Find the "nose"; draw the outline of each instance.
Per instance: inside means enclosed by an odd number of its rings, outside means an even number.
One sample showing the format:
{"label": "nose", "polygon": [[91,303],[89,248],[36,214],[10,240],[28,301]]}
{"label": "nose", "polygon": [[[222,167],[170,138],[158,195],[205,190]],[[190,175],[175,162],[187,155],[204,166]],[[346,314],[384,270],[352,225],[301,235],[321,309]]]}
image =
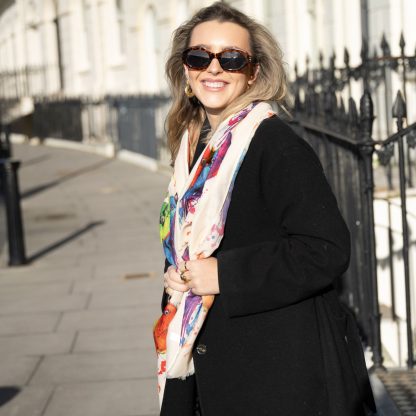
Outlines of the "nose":
{"label": "nose", "polygon": [[208,68],[207,67],[207,71],[215,75],[223,71],[223,70],[217,58],[213,58]]}

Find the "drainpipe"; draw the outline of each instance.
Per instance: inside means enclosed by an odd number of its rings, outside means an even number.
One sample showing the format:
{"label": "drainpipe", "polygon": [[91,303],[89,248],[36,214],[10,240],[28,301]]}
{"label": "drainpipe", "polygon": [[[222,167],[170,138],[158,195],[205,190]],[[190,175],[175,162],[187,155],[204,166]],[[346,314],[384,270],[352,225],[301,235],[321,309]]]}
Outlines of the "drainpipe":
{"label": "drainpipe", "polygon": [[366,41],[367,45],[369,45],[369,19],[368,4],[368,0],[360,0],[360,6],[361,26],[362,40]]}

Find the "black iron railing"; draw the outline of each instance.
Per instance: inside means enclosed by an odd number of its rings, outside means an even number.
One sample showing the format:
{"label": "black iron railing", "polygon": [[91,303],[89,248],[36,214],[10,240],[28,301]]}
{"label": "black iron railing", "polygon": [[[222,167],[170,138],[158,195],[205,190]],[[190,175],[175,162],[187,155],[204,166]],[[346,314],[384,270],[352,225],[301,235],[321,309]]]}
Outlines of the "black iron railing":
{"label": "black iron railing", "polygon": [[59,138],[81,142],[98,143],[114,143],[116,150],[128,150],[169,164],[169,154],[164,136],[164,126],[163,121],[166,114],[169,98],[165,96],[107,96],[100,99],[94,99],[90,97],[80,97],[74,98],[64,97],[59,99],[53,98],[35,98],[33,117],[33,135],[41,139],[48,138]]}
{"label": "black iron railing", "polygon": [[17,69],[0,72],[0,100],[18,99],[23,97],[34,96],[45,96],[58,93],[61,91],[61,76],[58,65],[39,65],[37,66],[27,66]]}
{"label": "black iron railing", "polygon": [[166,145],[163,128],[157,123],[165,118],[166,104],[170,101],[168,97],[164,96],[113,96],[106,99],[109,107],[109,111],[112,113],[113,135],[117,144],[119,149],[127,150],[139,153],[157,160],[163,160],[166,152]]}
{"label": "black iron railing", "polygon": [[[324,67],[322,53],[319,58],[319,68],[311,70],[307,58],[305,73],[300,74],[296,67],[296,78],[293,84],[295,98],[294,127],[314,148],[320,158],[352,235],[352,252],[351,265],[339,289],[340,294],[344,301],[356,314],[364,338],[372,349],[374,368],[382,368],[383,362],[380,329],[381,316],[378,293],[377,262],[374,216],[374,190],[383,188],[388,194],[400,194],[403,274],[405,290],[404,300],[406,313],[407,363],[408,368],[414,368],[414,338],[412,310],[412,273],[409,255],[410,244],[408,223],[407,192],[412,187],[415,168],[416,123],[408,124],[405,95],[409,95],[409,74],[416,74],[416,56],[405,56],[404,50],[405,42],[401,35],[399,56],[391,56],[389,45],[383,35],[381,45],[382,53],[379,57],[376,51],[370,58],[367,45],[363,45],[361,53],[362,63],[354,68],[350,67],[348,50],[344,56],[344,67],[336,68],[334,55],[330,58],[328,67]],[[388,236],[391,301],[392,317],[396,316],[395,294],[394,257],[391,215],[389,211]],[[361,82],[363,91],[358,112],[352,94],[352,82]],[[372,96],[377,100],[377,108],[382,110],[377,116],[379,120],[377,132],[372,132],[375,116]],[[401,88],[393,102],[391,86],[394,75]],[[348,108],[344,105],[347,98]]]}

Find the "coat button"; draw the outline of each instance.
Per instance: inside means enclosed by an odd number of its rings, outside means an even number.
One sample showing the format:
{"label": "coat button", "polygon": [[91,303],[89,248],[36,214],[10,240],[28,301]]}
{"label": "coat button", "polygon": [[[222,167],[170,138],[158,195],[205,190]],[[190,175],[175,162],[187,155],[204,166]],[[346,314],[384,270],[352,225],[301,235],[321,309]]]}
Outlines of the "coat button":
{"label": "coat button", "polygon": [[196,350],[199,355],[203,355],[206,354],[207,350],[207,349],[206,345],[202,344],[199,344],[196,348]]}

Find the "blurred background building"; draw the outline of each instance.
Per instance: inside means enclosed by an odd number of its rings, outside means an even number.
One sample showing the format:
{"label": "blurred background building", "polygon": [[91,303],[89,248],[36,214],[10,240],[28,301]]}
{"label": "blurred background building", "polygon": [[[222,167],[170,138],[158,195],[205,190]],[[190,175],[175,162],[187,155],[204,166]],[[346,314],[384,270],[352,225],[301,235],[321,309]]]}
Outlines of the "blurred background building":
{"label": "blurred background building", "polygon": [[[202,6],[210,4],[208,0],[177,0],[155,1],[139,0],[1,0],[0,5],[0,96],[2,100],[1,117],[5,122],[31,115],[32,120],[21,120],[20,130],[28,136],[61,137],[81,141],[91,141],[114,144],[115,131],[110,121],[115,119],[107,110],[121,107],[121,100],[111,100],[104,97],[139,95],[166,97],[168,93],[164,73],[164,66],[173,30]],[[416,43],[416,33],[412,28],[416,12],[416,3],[411,0],[295,0],[230,0],[229,3],[266,24],[281,43],[292,79],[296,62],[300,72],[305,70],[307,59],[311,68],[320,67],[319,54],[326,65],[334,53],[336,67],[344,66],[345,48],[349,54],[349,65],[353,68],[361,63],[362,38],[367,42],[370,54],[377,53],[381,55],[381,41],[383,33],[390,46],[391,56],[400,55],[399,39],[402,32],[406,41],[405,52],[411,54]],[[72,104],[70,114],[82,118],[66,132],[52,131],[42,124],[40,114],[46,105],[35,107],[36,102],[47,102],[52,100],[67,101],[66,106],[61,101],[61,109],[68,115],[67,107]],[[163,151],[163,98],[152,104],[147,103],[143,106],[150,112],[160,110],[156,116],[156,134],[160,142],[155,150],[150,143],[140,148],[132,139],[122,147],[165,160],[167,156]],[[125,125],[131,122],[128,109],[139,104],[130,100],[123,114],[127,117]],[[83,115],[77,114],[77,102],[82,97],[84,107]],[[358,99],[362,89],[353,87],[353,94]],[[151,127],[147,126],[146,135],[151,137]],[[33,130],[33,118],[36,126]]]}
{"label": "blurred background building", "polygon": [[[164,65],[174,29],[201,7],[211,4],[211,0],[0,0],[0,119],[5,134],[12,133],[14,138],[77,144],[94,151],[138,161],[152,169],[169,165],[170,159],[164,135],[164,119],[169,103],[169,93],[164,76]],[[373,145],[381,156],[393,157],[394,167],[399,165],[398,153],[381,141],[395,132],[396,122],[391,113],[397,90],[401,90],[407,104],[407,119],[415,119],[416,111],[415,76],[416,4],[415,0],[229,0],[227,2],[257,19],[270,29],[282,46],[292,83],[296,115],[309,103],[309,115],[319,115],[310,93],[325,95],[322,110],[325,116],[318,121],[326,128],[339,116],[341,134],[346,123],[357,117],[351,104],[346,109],[349,98],[359,100],[365,90],[371,93],[376,115],[373,132],[368,137],[379,141]],[[378,291],[378,307],[370,309],[371,300],[362,295],[359,277],[350,277],[359,286],[346,294],[345,300],[362,317],[364,332],[369,331],[370,346],[377,342],[377,330],[370,329],[379,321],[378,308],[382,311],[381,333],[384,364],[391,366],[406,366],[409,352],[408,337],[414,338],[414,324],[410,325],[409,316],[416,317],[414,268],[410,270],[407,287],[404,282],[403,268],[406,261],[402,254],[403,246],[410,250],[410,258],[416,258],[414,243],[403,242],[401,201],[391,171],[387,170],[387,183],[376,181],[376,191],[384,192],[374,199],[377,254],[378,289],[373,280],[368,289]],[[406,164],[409,173],[414,167],[414,128],[407,137]],[[410,237],[416,232],[414,191],[408,202]],[[405,185],[410,189],[415,189],[409,177]],[[379,159],[374,158],[374,168],[381,167]],[[350,227],[360,226],[360,221],[355,220]],[[345,200],[344,216],[349,211]]]}

